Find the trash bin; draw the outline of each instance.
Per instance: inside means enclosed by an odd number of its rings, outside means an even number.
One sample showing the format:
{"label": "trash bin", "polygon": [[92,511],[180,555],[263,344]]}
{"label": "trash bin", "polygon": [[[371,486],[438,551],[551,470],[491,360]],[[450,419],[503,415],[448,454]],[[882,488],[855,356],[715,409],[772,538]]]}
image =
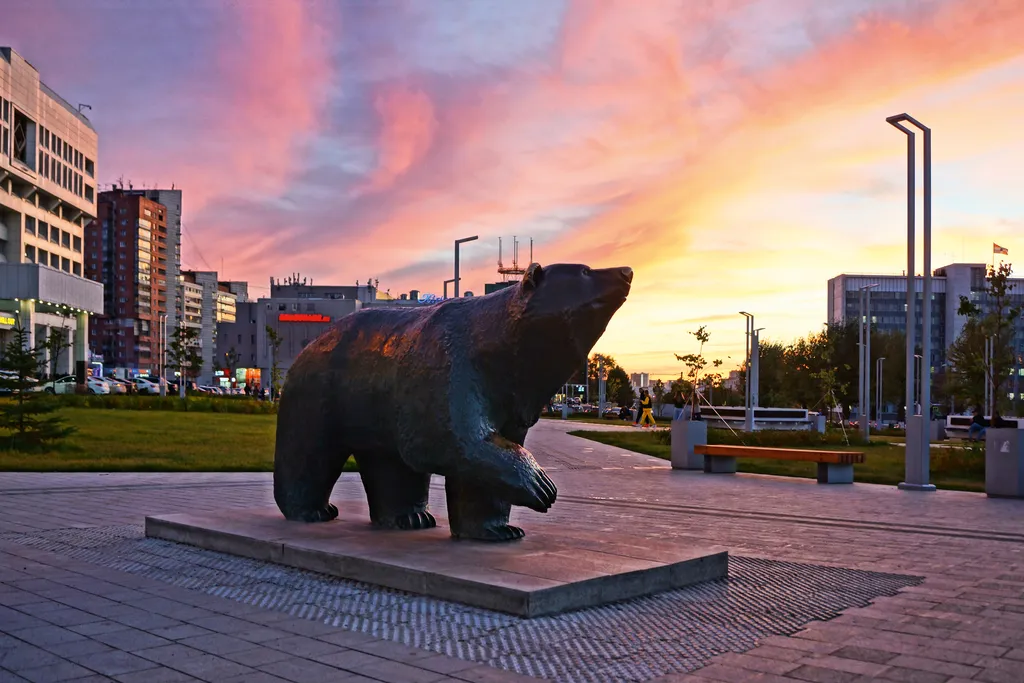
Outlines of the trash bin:
{"label": "trash bin", "polygon": [[995,497],[1024,497],[1024,441],[1022,429],[999,428],[988,428],[986,432],[985,451],[985,464],[986,494]]}

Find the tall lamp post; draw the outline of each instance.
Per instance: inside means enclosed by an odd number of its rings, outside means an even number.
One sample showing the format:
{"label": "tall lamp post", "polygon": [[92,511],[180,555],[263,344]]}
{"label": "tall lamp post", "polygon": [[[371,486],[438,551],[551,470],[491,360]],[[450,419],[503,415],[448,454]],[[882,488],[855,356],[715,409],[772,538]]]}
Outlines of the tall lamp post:
{"label": "tall lamp post", "polygon": [[[907,241],[906,390],[907,420],[905,466],[905,481],[899,484],[899,488],[905,490],[934,491],[936,486],[929,483],[930,467],[931,409],[931,314],[932,282],[931,259],[931,130],[907,113],[887,117],[886,121],[907,136]],[[915,176],[915,133],[903,123],[908,123],[920,130],[924,135],[923,154],[923,251],[922,353],[923,359],[921,391],[922,416],[911,416],[910,412],[914,397],[913,379],[916,323],[915,230],[916,189]]]}
{"label": "tall lamp post", "polygon": [[460,245],[464,243],[477,240],[478,236],[464,238],[455,240],[454,245],[454,298],[459,298],[460,290],[460,277],[459,273],[460,265]]}
{"label": "tall lamp post", "polygon": [[882,412],[883,390],[882,380],[883,376],[883,368],[886,357],[879,357],[876,361],[876,400],[875,404],[876,412],[876,429],[882,430]]}
{"label": "tall lamp post", "polygon": [[859,339],[859,425],[862,436],[866,441],[869,437],[870,399],[870,333],[871,329],[870,316],[870,290],[878,286],[878,282],[860,287],[860,316],[858,321]]}
{"label": "tall lamp post", "polygon": [[745,395],[744,430],[748,432],[753,432],[753,413],[751,399],[751,380],[752,370],[751,353],[752,333],[754,322],[754,315],[742,311],[738,313],[746,317],[745,362]]}
{"label": "tall lamp post", "polygon": [[914,407],[914,415],[920,415],[923,411],[923,403],[921,400],[921,385],[923,361],[923,356],[918,354],[914,354],[915,364],[916,392],[916,397]]}
{"label": "tall lamp post", "polygon": [[448,298],[448,284],[455,282],[454,278],[450,279],[444,280],[443,285],[443,298],[446,299]]}

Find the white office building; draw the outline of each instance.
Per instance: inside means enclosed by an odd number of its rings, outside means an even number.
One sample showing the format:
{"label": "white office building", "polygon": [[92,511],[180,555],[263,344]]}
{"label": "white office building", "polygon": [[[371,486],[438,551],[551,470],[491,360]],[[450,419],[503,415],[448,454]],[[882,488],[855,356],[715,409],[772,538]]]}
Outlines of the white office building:
{"label": "white office building", "polygon": [[57,373],[73,372],[75,361],[88,361],[88,315],[103,313],[103,286],[84,277],[83,246],[85,225],[96,216],[98,135],[87,118],[43,83],[37,70],[13,49],[0,46],[0,344],[10,339],[10,329],[20,324],[29,332],[31,345],[37,345],[53,334],[64,335],[73,350],[57,360]]}

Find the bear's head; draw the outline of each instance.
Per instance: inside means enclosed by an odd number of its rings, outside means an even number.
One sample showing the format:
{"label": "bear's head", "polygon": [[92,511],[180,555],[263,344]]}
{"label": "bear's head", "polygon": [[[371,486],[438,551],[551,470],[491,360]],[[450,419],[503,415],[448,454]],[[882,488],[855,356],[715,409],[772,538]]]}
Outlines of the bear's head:
{"label": "bear's head", "polygon": [[[545,267],[532,263],[516,288],[520,328],[519,343],[544,350],[548,364],[560,369],[557,374],[571,373],[584,363],[590,351],[604,332],[611,318],[625,301],[630,289],[633,273],[632,268],[624,267],[593,269],[583,264],[555,264]],[[558,380],[563,383],[567,376]]]}

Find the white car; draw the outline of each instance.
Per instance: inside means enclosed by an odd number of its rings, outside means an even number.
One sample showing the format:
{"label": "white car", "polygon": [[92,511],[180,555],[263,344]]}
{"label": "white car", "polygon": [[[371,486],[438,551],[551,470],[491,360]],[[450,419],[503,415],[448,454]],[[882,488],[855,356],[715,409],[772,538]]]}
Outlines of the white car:
{"label": "white car", "polygon": [[132,378],[132,379],[139,394],[148,394],[159,395],[160,391],[160,386],[158,382],[150,378],[139,376]]}
{"label": "white car", "polygon": [[[61,378],[48,382],[43,385],[43,389],[46,393],[57,394],[75,394],[76,376],[66,376]],[[87,377],[86,382],[87,390],[93,394],[110,394],[110,387],[104,380],[94,377]]]}

